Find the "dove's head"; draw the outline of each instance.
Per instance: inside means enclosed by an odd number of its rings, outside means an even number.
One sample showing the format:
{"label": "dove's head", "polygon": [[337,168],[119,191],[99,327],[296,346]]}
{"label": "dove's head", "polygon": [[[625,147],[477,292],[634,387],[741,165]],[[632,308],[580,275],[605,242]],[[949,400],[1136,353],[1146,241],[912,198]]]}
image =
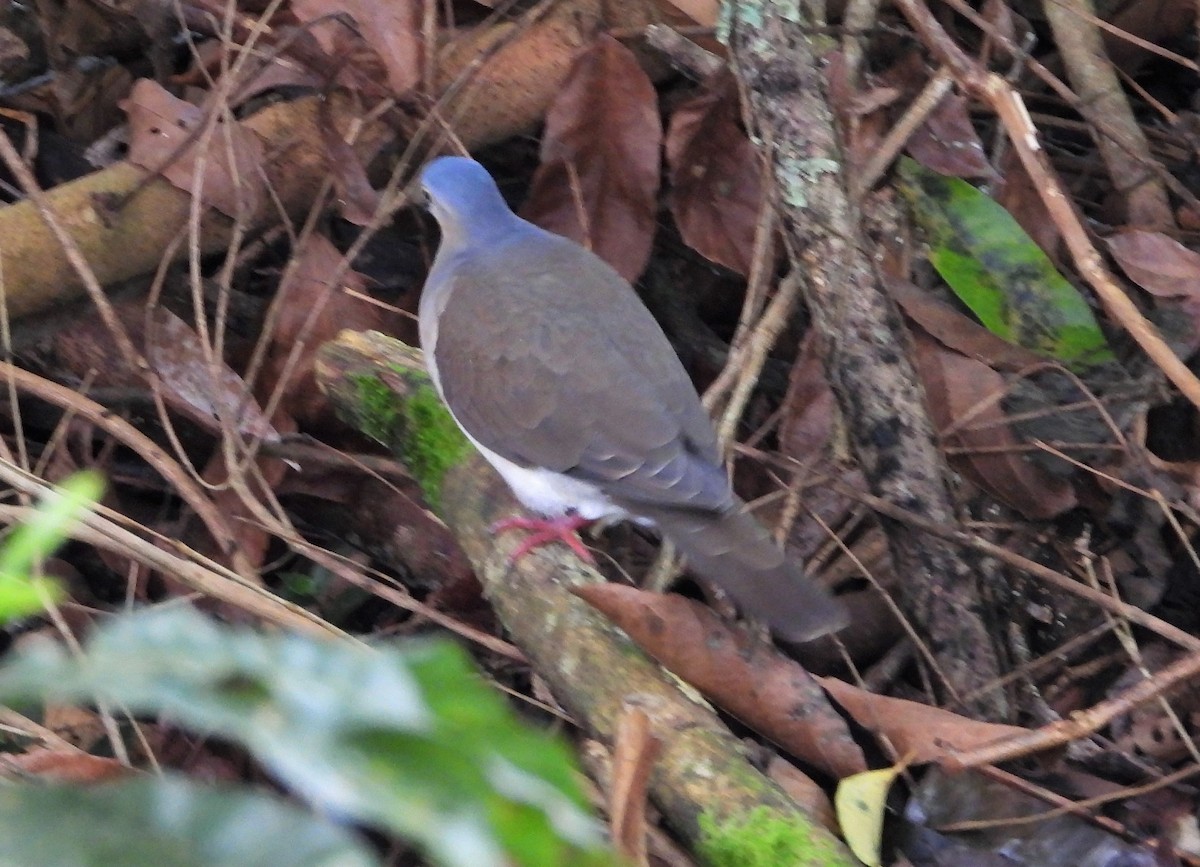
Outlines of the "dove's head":
{"label": "dove's head", "polygon": [[426,165],[421,174],[420,183],[428,199],[428,208],[442,228],[443,244],[460,245],[478,244],[524,224],[510,210],[492,177],[482,165],[472,159],[461,157],[439,157]]}

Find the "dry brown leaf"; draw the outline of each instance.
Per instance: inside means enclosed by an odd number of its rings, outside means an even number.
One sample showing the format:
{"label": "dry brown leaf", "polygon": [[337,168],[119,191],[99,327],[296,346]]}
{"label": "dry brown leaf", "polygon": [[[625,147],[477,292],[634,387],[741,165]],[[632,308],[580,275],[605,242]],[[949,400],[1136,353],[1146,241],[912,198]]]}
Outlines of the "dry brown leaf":
{"label": "dry brown leaf", "polygon": [[997,336],[966,315],[905,280],[888,277],[884,281],[887,290],[906,315],[940,343],[961,354],[978,360],[993,368],[1015,372],[1047,361],[1041,356]]}
{"label": "dry brown leaf", "polygon": [[1200,295],[1200,254],[1185,247],[1177,241],[1162,233],[1144,230],[1133,229],[1110,236],[1105,241],[1110,253],[1130,279],[1155,296],[1167,298],[1195,298]]}
{"label": "dry brown leaf", "polygon": [[327,400],[316,386],[312,371],[312,359],[322,343],[332,338],[343,329],[389,331],[396,326],[396,318],[366,299],[366,278],[352,270],[344,270],[337,276],[344,257],[328,238],[313,232],[293,252],[294,267],[282,282],[275,299],[279,314],[274,323],[267,373],[264,379],[264,391],[273,391],[282,377],[287,377],[281,409],[300,423],[321,423],[329,417]]}
{"label": "dry brown leaf", "polygon": [[[1144,756],[1169,765],[1187,759],[1192,746],[1188,732],[1194,732],[1193,724],[1200,713],[1200,687],[1187,684],[1171,691],[1169,705],[1164,702],[1150,702],[1132,707],[1112,720],[1107,732],[1114,749],[1125,755]],[[1163,641],[1148,640],[1140,650],[1137,664],[1129,665],[1105,690],[1105,698],[1118,699],[1129,690],[1157,676],[1185,655]]]}
{"label": "dry brown leaf", "polygon": [[337,131],[325,104],[321,110],[327,117],[327,122],[322,124],[321,132],[329,163],[329,172],[335,186],[337,204],[342,217],[353,224],[360,226],[367,226],[380,214],[381,202],[379,193],[373,188],[367,175],[366,167],[353,148]]}
{"label": "dry brown leaf", "polygon": [[724,624],[708,607],[679,595],[654,593],[614,584],[578,586],[574,592],[614,621],[646,652],[722,708],[807,763],[839,779],[867,769],[866,760],[841,716],[830,707],[821,689],[805,669],[770,646]]}
{"label": "dry brown leaf", "polygon": [[214,358],[197,333],[185,322],[162,308],[152,308],[144,344],[146,358],[165,388],[166,401],[174,408],[182,409],[186,407],[196,410],[189,415],[211,422],[223,423],[249,439],[278,442],[280,435],[265,416],[241,377],[218,358]]}
{"label": "dry brown leaf", "polygon": [[[232,97],[237,106],[268,91],[286,88],[318,89],[322,86],[322,78],[295,59],[284,55],[271,55],[245,69]],[[187,70],[171,78],[171,84],[203,88],[209,87],[212,80],[224,74],[229,74],[229,46],[219,39],[200,43],[194,47],[195,61]]]}
{"label": "dry brown leaf", "polygon": [[[192,327],[165,308],[123,302],[114,308],[136,349],[142,354],[157,377],[159,390],[168,406],[210,431],[220,432],[222,423],[248,438],[276,442],[280,436],[265,416],[241,377],[220,359],[215,358]],[[55,335],[55,346],[61,360],[80,378],[92,375],[95,385],[145,388],[147,384],[140,374],[128,369],[104,325],[95,319],[82,319]]]}
{"label": "dry brown leaf", "polygon": [[844,152],[849,175],[857,177],[877,150],[892,124],[886,108],[904,94],[902,89],[890,86],[871,86],[865,91],[861,89],[858,75],[852,77],[845,51],[830,51],[826,57],[825,75],[830,103],[836,114],[843,137]]}
{"label": "dry brown leaf", "polygon": [[[5,99],[5,107],[53,117],[53,124],[48,124],[39,132],[43,137],[49,129],[75,142],[91,143],[125,121],[119,102],[128,95],[134,79],[124,65],[98,65],[74,66],[50,76],[42,76],[40,85],[21,89]],[[42,161],[44,143],[39,142],[38,163]]]}
{"label": "dry brown leaf", "polygon": [[929,337],[916,332],[918,370],[927,394],[931,414],[943,435],[945,444],[962,450],[950,456],[951,463],[973,481],[1029,518],[1035,520],[1052,518],[1077,504],[1075,492],[1068,479],[1052,475],[1026,460],[999,404],[999,397],[1005,392],[1005,383],[1000,374],[981,362],[944,349]]}
{"label": "dry brown leaf", "polygon": [[263,146],[258,136],[240,123],[218,122],[210,136],[199,135],[206,122],[204,110],[175,97],[152,80],[139,79],[128,96],[120,104],[129,117],[130,137],[129,161],[151,171],[157,171],[179,189],[191,193],[197,188],[202,201],[232,218],[251,219],[268,200],[262,174]]}
{"label": "dry brown leaf", "polygon": [[1120,4],[1111,8],[1111,15],[1104,16],[1112,32],[1104,34],[1105,59],[1116,68],[1133,75],[1142,70],[1144,63],[1156,54],[1154,47],[1166,44],[1195,26],[1195,5],[1188,0],[1148,0],[1144,2]]}
{"label": "dry brown leaf", "polygon": [[136,772],[115,759],[96,756],[81,752],[36,747],[19,754],[6,754],[0,769],[8,771],[10,776],[16,771],[25,776],[32,776],[52,781],[78,783],[95,783],[128,776]]}
{"label": "dry brown leaf", "polygon": [[174,23],[171,11],[166,7],[151,0],[133,0],[127,3],[115,2],[98,3],[87,0],[39,0],[19,16],[6,7],[6,21],[14,22],[28,15],[36,15],[38,20],[37,31],[39,41],[43,40],[51,61],[50,68],[58,74],[75,66],[79,58],[124,57],[146,50],[155,38],[169,41],[169,24]]}
{"label": "dry brown leaf", "polygon": [[[307,24],[325,54],[332,58],[341,58],[354,53],[354,43],[360,39],[373,51],[384,70],[390,92],[397,97],[407,94],[418,82],[421,72],[420,4],[410,0],[291,0],[291,11],[301,23]],[[356,26],[353,32],[341,16],[349,16]]]}
{"label": "dry brown leaf", "polygon": [[952,92],[947,94],[905,144],[907,152],[921,164],[939,174],[965,178],[990,178],[996,175],[987,159],[983,144],[971,122],[966,100],[959,94]]}
{"label": "dry brown leaf", "polygon": [[612,780],[609,797],[610,828],[614,846],[630,865],[648,865],[647,838],[648,829],[646,814],[648,784],[653,767],[662,749],[662,743],[653,733],[645,711],[635,706],[627,705],[618,724],[612,759]]}
{"label": "dry brown leaf", "polygon": [[788,391],[780,426],[780,449],[783,454],[801,460],[825,452],[833,432],[834,408],[834,396],[826,378],[819,350],[818,337],[815,329],[810,329],[802,341],[799,353],[792,367]]}
{"label": "dry brown leaf", "polygon": [[655,231],[662,131],[655,88],[631,51],[606,34],[576,59],[547,117],[541,152],[542,163],[534,175],[529,198],[522,210],[522,216],[549,230],[573,239],[595,252],[629,281],[638,278],[648,261]]}
{"label": "dry brown leaf", "polygon": [[935,762],[950,757],[953,753],[969,751],[1006,738],[1027,735],[1028,731],[1021,727],[977,721],[942,709],[903,699],[874,694],[834,678],[819,677],[815,678],[859,725],[887,739],[898,756],[910,757],[913,763]]}
{"label": "dry brown leaf", "polygon": [[672,187],[668,202],[684,242],[707,258],[744,275],[749,273],[760,209],[763,203],[762,172],[760,156],[741,127],[737,84],[731,73],[723,71],[707,83],[700,95],[680,105],[672,115],[665,143]]}
{"label": "dry brown leaf", "polygon": [[85,751],[94,749],[108,736],[104,721],[99,714],[88,708],[68,705],[50,704],[44,708],[41,719],[43,725],[63,738],[71,744]]}
{"label": "dry brown leaf", "polygon": [[[225,449],[217,446],[202,473],[202,479],[210,490],[213,503],[228,520],[234,537],[226,541],[228,548],[239,552],[247,563],[256,568],[265,562],[272,535],[264,525],[262,516],[249,506],[239,491],[229,483],[229,471]],[[248,485],[247,495],[264,500],[261,487],[277,490],[288,470],[284,460],[260,456],[255,458],[253,470],[238,468],[243,480],[253,478],[253,483]],[[184,532],[184,537],[190,547],[220,562],[229,562],[227,558],[196,519],[192,519]],[[219,601],[209,601],[208,608],[236,621],[245,617],[245,612]],[[296,431],[295,423],[277,410],[275,420],[280,428],[289,433]],[[175,584],[176,592],[187,593],[186,588]],[[169,583],[173,583],[169,574],[163,577]],[[263,504],[262,511],[268,511],[269,507]]]}

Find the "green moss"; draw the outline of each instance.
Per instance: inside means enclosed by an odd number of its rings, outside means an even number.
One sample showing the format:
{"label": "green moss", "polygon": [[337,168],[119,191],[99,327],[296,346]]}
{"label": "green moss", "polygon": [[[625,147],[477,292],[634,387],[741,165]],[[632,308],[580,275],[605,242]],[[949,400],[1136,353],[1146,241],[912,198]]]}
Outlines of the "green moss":
{"label": "green moss", "polygon": [[702,860],[717,867],[846,867],[854,863],[825,831],[782,815],[766,807],[759,807],[740,818],[719,820],[706,813],[699,817],[701,835],[697,848]]}
{"label": "green moss", "polygon": [[449,468],[459,463],[468,456],[472,447],[444,405],[432,385],[424,385],[417,388],[404,403],[404,419],[407,435],[404,441],[404,460],[421,487],[426,499],[435,509],[439,506],[442,479]]}
{"label": "green moss", "polygon": [[412,391],[407,398],[397,395],[386,381],[370,373],[349,377],[356,390],[358,415],[355,422],[359,429],[391,450],[404,462],[421,487],[427,501],[436,509],[439,503],[442,478],[450,467],[460,462],[469,454],[471,446],[443,404],[434,387],[421,375],[420,381],[414,382],[413,370],[397,365],[394,372],[411,383]]}
{"label": "green moss", "polygon": [[357,399],[355,405],[358,410],[358,416],[355,420],[357,426],[363,433],[390,448],[396,444],[398,432],[397,425],[401,418],[400,407],[401,399],[382,381],[372,374],[361,374],[348,377],[357,391]]}

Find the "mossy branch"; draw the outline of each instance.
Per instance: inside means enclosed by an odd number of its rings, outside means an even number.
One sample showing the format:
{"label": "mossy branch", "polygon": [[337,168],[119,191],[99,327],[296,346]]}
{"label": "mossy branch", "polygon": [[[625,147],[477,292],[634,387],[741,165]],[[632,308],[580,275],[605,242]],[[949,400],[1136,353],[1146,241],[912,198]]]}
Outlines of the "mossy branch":
{"label": "mossy branch", "polygon": [[399,457],[418,456],[412,467],[431,503],[459,539],[503,625],[565,707],[594,735],[611,744],[619,719],[631,703],[643,710],[664,747],[651,781],[651,794],[673,827],[688,840],[704,862],[715,865],[851,865],[855,862],[842,845],[749,762],[743,747],[707,705],[687,697],[661,668],[642,654],[624,635],[571,592],[571,587],[605,580],[567,551],[548,547],[510,566],[509,555],[517,543],[510,534],[494,537],[487,527],[519,509],[502,482],[461,435],[445,410],[427,400],[433,391],[417,351],[381,334],[344,332],[321,350],[317,366],[317,379],[344,418],[384,444]]}

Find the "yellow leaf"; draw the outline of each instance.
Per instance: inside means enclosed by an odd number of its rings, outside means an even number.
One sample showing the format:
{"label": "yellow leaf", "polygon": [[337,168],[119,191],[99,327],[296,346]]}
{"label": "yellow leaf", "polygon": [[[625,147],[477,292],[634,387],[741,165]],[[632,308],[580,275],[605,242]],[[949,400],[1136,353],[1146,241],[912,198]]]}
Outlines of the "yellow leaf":
{"label": "yellow leaf", "polygon": [[882,829],[887,796],[890,786],[905,765],[901,764],[894,767],[864,772],[844,778],[839,782],[834,799],[835,809],[844,838],[855,856],[869,867],[881,867],[880,850]]}

